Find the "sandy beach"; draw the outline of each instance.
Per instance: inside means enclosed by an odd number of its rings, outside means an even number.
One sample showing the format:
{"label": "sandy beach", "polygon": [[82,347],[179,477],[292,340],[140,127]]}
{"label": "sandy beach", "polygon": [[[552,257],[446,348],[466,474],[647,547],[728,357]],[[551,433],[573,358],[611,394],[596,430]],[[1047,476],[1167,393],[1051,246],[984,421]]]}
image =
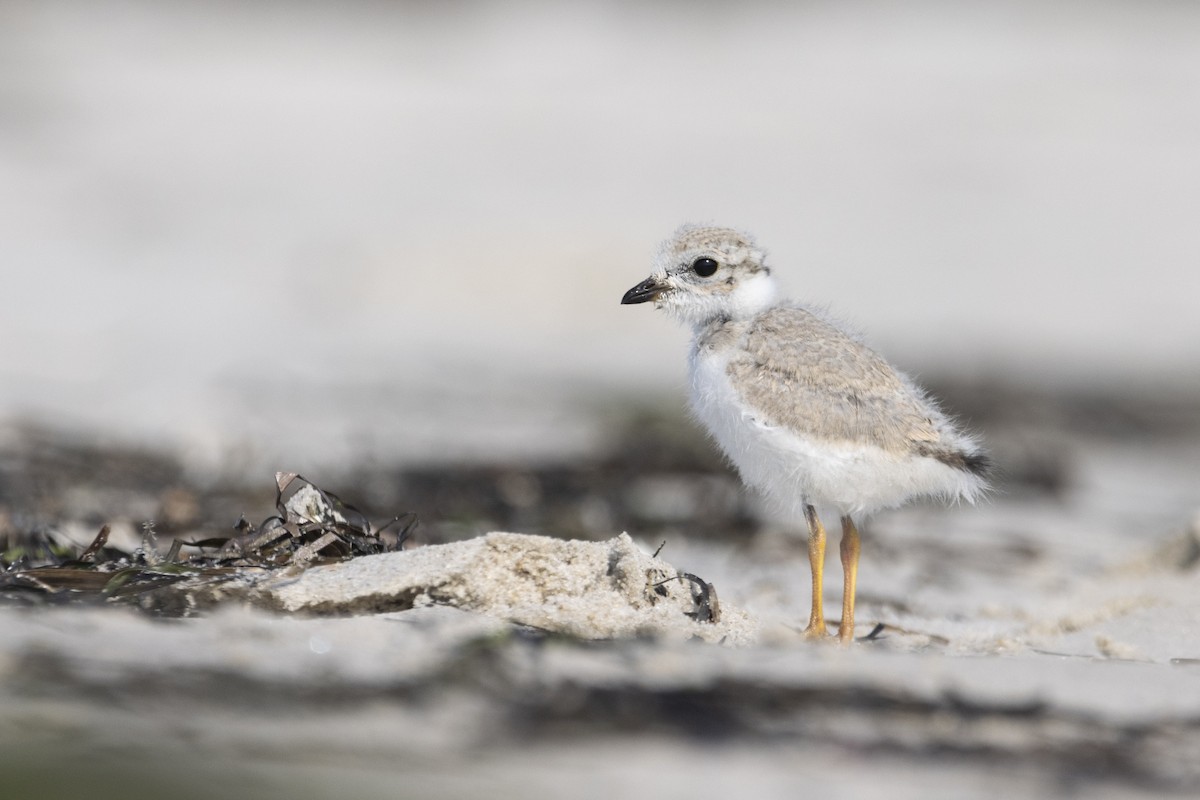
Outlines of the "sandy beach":
{"label": "sandy beach", "polygon": [[[567,540],[511,533],[454,539],[462,526],[432,527],[406,550],[254,579],[250,594],[223,587],[217,600],[186,608],[159,599],[164,590],[107,602],[9,589],[2,609],[3,733],[13,780],[66,797],[83,785],[71,769],[47,777],[46,764],[64,754],[114,780],[138,766],[142,796],[194,786],[197,797],[253,785],[263,798],[349,786],[360,797],[404,790],[436,797],[563,792],[585,777],[584,797],[643,789],[680,797],[712,787],[775,798],[809,785],[839,798],[880,790],[907,796],[1186,796],[1197,779],[1200,656],[1197,578],[1200,526],[1185,465],[1200,455],[1200,436],[1187,441],[1074,441],[1066,481],[1053,492],[1015,484],[981,508],[916,507],[881,517],[867,529],[860,577],[859,636],[881,632],[848,648],[806,642],[800,634],[808,603],[804,543],[761,520],[739,539],[686,536],[689,514],[712,513],[693,505],[641,535]],[[694,473],[668,470],[631,473],[615,494],[635,497]],[[699,621],[692,587],[672,579],[685,572],[712,586],[721,622]],[[512,493],[511,478],[496,470],[489,481],[458,476],[460,497]],[[195,498],[200,510],[234,496],[228,486]],[[136,542],[134,520],[121,521],[115,509],[131,505],[127,494],[108,516]],[[91,496],[88,481],[72,480],[76,501]],[[569,499],[579,513],[595,505],[595,497]],[[1108,499],[1114,485],[1125,486],[1126,504]],[[220,530],[199,518],[190,523],[199,531]],[[481,520],[503,504],[475,507]],[[717,471],[715,485],[735,478]],[[529,514],[513,503],[506,514]]]}
{"label": "sandy beach", "polygon": [[[65,1],[0,4],[0,256],[7,297],[0,333],[0,797],[695,797],[1190,797],[1200,780],[1200,270],[1200,53],[1194,43],[1200,12],[1186,4],[811,4],[689,8],[667,3],[441,7],[414,3],[278,6]],[[872,518],[864,528],[856,643],[846,649],[803,641],[809,602],[806,544],[744,488],[685,411],[687,333],[648,309],[619,307],[620,294],[645,276],[658,243],[685,220],[745,226],[761,237],[788,295],[827,307],[935,393],[996,457],[995,490],[979,506],[919,504]],[[277,474],[295,472],[354,506],[376,527],[294,519],[271,535]],[[403,541],[371,538],[394,517],[421,521]],[[826,586],[829,617],[840,603],[836,576]],[[106,546],[82,558],[105,525]]]}

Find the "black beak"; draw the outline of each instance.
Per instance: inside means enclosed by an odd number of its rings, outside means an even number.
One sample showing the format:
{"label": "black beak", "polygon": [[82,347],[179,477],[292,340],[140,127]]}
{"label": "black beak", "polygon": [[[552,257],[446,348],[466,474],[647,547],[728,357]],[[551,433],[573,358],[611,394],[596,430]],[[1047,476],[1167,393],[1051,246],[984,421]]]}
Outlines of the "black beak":
{"label": "black beak", "polygon": [[625,293],[620,304],[634,304],[643,303],[654,299],[659,295],[666,290],[666,286],[657,282],[655,278],[651,277],[643,281]]}

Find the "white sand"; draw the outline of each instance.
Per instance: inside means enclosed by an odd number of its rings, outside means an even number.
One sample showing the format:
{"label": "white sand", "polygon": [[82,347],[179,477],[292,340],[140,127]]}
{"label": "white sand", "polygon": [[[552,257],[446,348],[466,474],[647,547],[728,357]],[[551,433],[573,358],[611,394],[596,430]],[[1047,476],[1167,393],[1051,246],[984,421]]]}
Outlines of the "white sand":
{"label": "white sand", "polygon": [[470,540],[397,553],[362,557],[343,563],[312,568],[295,577],[276,578],[256,587],[255,598],[281,611],[314,614],[356,614],[446,605],[553,632],[593,639],[653,635],[676,639],[698,638],[705,641],[744,644],[754,639],[757,625],[745,612],[719,602],[716,621],[699,621],[687,615],[703,613],[693,596],[694,582],[679,578],[678,569],[641,551],[626,534],[598,543],[498,532]]}

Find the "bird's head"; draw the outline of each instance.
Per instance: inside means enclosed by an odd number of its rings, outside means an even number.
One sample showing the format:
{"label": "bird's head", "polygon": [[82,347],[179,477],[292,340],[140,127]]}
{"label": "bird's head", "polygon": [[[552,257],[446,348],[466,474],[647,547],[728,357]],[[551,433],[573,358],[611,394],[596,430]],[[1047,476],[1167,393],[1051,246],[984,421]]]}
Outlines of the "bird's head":
{"label": "bird's head", "polygon": [[776,285],[765,262],[765,254],[748,235],[732,229],[684,225],[661,247],[651,276],[624,294],[622,304],[652,302],[686,324],[702,325],[719,318],[735,320],[750,318],[773,305],[776,298]]}

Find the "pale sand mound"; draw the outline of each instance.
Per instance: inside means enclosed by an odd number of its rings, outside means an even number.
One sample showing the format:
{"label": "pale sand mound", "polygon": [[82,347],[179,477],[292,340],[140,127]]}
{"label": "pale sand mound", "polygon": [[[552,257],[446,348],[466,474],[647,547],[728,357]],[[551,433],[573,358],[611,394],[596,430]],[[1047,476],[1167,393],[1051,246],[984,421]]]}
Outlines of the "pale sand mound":
{"label": "pale sand mound", "polygon": [[273,578],[257,586],[254,596],[266,606],[289,612],[321,614],[360,614],[434,605],[451,606],[546,630],[594,639],[653,635],[677,639],[696,637],[713,643],[744,644],[754,640],[759,624],[744,611],[719,603],[711,586],[708,604],[703,597],[705,587],[698,581],[685,578],[674,567],[641,551],[626,533],[605,542],[571,541],[523,534],[492,533],[475,539],[396,553],[360,557],[347,562],[311,568],[298,576]]}

